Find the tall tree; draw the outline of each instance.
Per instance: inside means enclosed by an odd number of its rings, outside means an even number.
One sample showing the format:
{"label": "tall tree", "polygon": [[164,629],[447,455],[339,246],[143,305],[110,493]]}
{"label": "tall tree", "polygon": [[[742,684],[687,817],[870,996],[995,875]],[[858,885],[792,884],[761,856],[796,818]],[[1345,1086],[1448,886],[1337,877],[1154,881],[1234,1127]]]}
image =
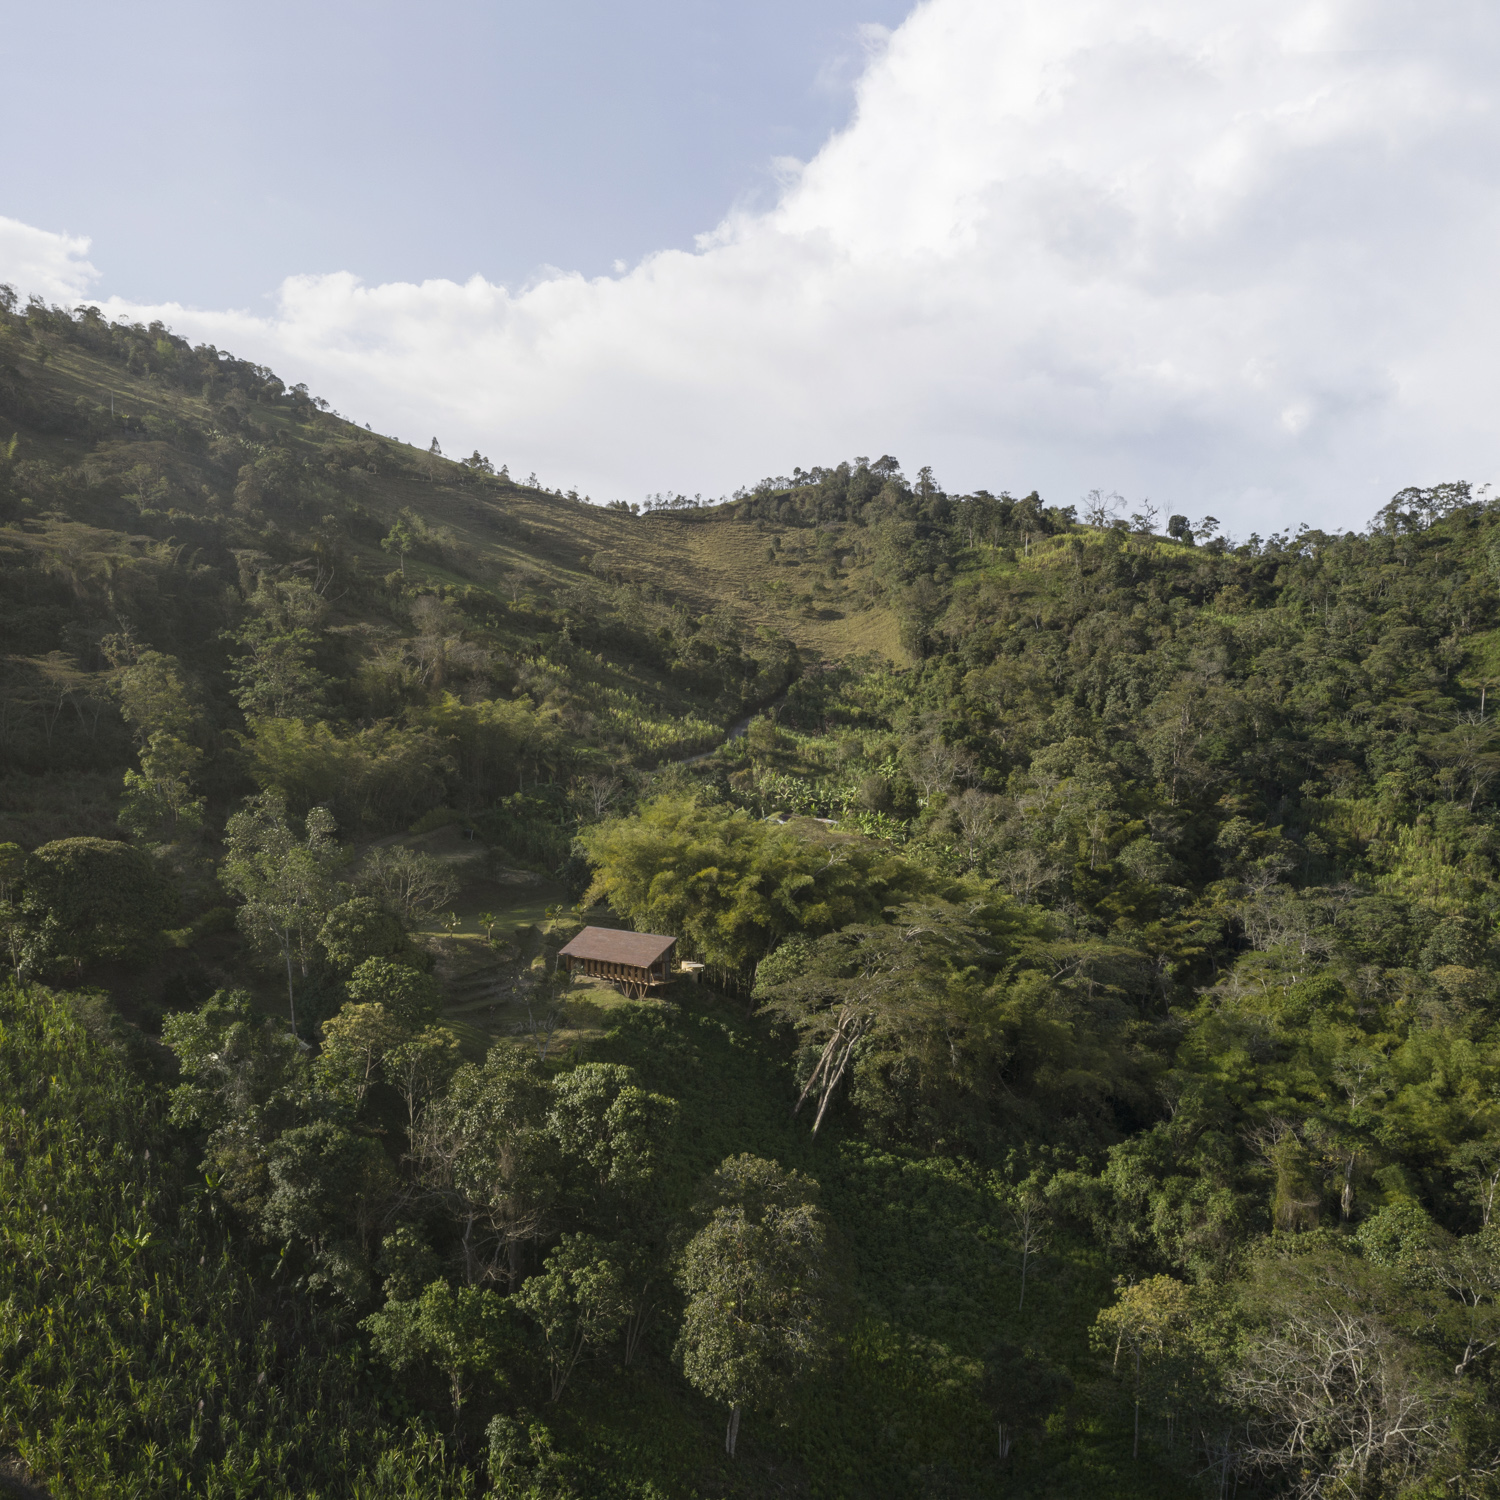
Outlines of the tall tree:
{"label": "tall tree", "polygon": [[790,1386],[821,1363],[828,1352],[831,1282],[827,1223],[818,1202],[818,1184],[798,1172],[784,1170],[777,1163],[746,1154],[724,1160],[696,1207],[701,1226],[683,1251],[677,1279],[687,1300],[677,1349],[685,1374],[698,1391],[730,1407],[724,1449],[734,1456],[742,1406],[767,1407],[784,1398]]}
{"label": "tall tree", "polygon": [[398,518],[380,544],[383,551],[398,557],[401,574],[405,576],[405,560],[408,553],[414,549],[416,538],[403,516]]}
{"label": "tall tree", "polygon": [[197,746],[160,729],[152,733],[140,757],[140,771],[126,770],[124,777],[124,805],[119,819],[124,827],[139,835],[156,834],[169,843],[181,829],[196,827],[202,820],[205,799],[193,795],[192,780],[204,756]]}
{"label": "tall tree", "polygon": [[306,816],[301,837],[288,819],[283,797],[271,791],[249,799],[244,808],[229,819],[225,832],[226,857],[220,871],[220,882],[243,902],[236,918],[250,945],[264,957],[284,965],[291,1027],[296,1030],[295,970],[307,977],[314,953],[317,936],[341,893],[335,874],[343,858],[336,841],[334,817],[324,808],[313,808]]}
{"label": "tall tree", "polygon": [[534,1322],[542,1337],[548,1365],[551,1401],[558,1401],[585,1350],[608,1343],[630,1316],[630,1302],[618,1247],[591,1235],[565,1235],[557,1248],[548,1257],[542,1272],[529,1278],[512,1300],[515,1306]]}
{"label": "tall tree", "polygon": [[398,1372],[420,1362],[430,1363],[445,1378],[455,1423],[476,1377],[497,1372],[506,1323],[506,1307],[495,1292],[475,1287],[452,1288],[443,1280],[433,1280],[417,1298],[391,1301],[360,1325],[370,1332],[377,1353]]}
{"label": "tall tree", "polygon": [[903,906],[892,923],[851,925],[821,938],[805,954],[794,974],[757,985],[765,1013],[792,1024],[817,1055],[793,1110],[795,1114],[810,1098],[818,1101],[812,1131],[816,1135],[840,1086],[867,1038],[880,1030],[893,1037],[956,1021],[960,1009],[953,977],[984,957],[984,929],[962,910],[943,903]]}
{"label": "tall tree", "polygon": [[524,1273],[523,1251],[552,1225],[557,1188],[556,1148],[545,1127],[549,1094],[539,1068],[507,1042],[493,1048],[484,1066],[468,1064],[458,1069],[446,1094],[432,1102],[423,1115],[414,1150],[421,1184],[439,1201],[445,1203],[460,1227],[465,1279],[472,1284],[496,1280],[518,1285]]}

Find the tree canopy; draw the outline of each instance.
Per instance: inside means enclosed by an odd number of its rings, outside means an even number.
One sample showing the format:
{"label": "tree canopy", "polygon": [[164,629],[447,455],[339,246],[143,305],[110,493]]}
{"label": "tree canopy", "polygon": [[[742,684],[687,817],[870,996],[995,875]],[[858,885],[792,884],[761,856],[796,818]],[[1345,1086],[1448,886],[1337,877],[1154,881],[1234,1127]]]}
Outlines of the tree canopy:
{"label": "tree canopy", "polygon": [[[50,1492],[620,1496],[696,1493],[1487,1496],[1500,1472],[1500,1025],[1500,744],[1495,727],[1500,507],[1459,480],[1404,487],[1360,531],[1228,536],[1215,518],[1111,494],[947,493],[935,468],[884,454],[796,468],[716,501],[670,493],[600,508],[476,454],[461,463],[359,427],[262,367],[147,327],[0,293],[0,943],[10,975],[0,1012],[0,1448]],[[669,933],[691,966],[633,1000],[557,969],[558,949],[584,923]]]}

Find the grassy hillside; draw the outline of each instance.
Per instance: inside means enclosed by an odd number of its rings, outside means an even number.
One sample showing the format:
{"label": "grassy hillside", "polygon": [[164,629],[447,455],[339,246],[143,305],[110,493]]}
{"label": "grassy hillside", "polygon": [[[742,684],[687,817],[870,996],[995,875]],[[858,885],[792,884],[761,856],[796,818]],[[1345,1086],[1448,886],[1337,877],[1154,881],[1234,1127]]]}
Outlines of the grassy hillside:
{"label": "grassy hillside", "polygon": [[[644,518],[514,482],[470,461],[459,462],[373,433],[284,388],[270,373],[217,354],[199,355],[158,326],[135,332],[34,312],[9,321],[3,332],[7,416],[18,443],[9,455],[14,542],[48,554],[120,547],[145,552],[151,544],[278,542],[284,551],[334,555],[348,572],[384,577],[393,563],[377,542],[403,508],[413,508],[439,535],[408,560],[411,586],[482,584],[509,593],[511,571],[531,575],[531,586],[587,586],[596,579],[630,584],[701,615],[725,609],[752,628],[783,628],[805,649],[896,649],[889,611],[865,597],[866,560],[851,546],[829,587],[814,577],[794,539],[781,559],[768,559],[769,537],[798,529],[744,516],[742,505],[648,512]],[[91,503],[81,503],[77,485],[48,485],[48,476],[71,471],[86,482]]]}

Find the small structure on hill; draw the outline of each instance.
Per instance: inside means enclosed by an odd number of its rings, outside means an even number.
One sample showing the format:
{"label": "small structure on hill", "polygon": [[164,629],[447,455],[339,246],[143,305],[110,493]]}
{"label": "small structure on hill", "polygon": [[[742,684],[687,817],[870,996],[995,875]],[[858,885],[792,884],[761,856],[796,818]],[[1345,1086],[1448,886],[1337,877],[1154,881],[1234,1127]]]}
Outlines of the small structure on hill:
{"label": "small structure on hill", "polygon": [[587,926],[559,951],[558,958],[572,976],[579,974],[608,981],[632,998],[644,998],[652,987],[667,983],[670,977],[671,955],[677,940],[673,936],[625,931]]}

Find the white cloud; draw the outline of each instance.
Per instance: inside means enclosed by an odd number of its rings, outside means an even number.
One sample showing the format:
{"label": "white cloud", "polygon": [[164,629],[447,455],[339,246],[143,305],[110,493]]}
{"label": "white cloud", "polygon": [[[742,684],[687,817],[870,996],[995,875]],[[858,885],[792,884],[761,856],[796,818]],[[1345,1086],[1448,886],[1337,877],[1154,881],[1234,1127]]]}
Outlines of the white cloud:
{"label": "white cloud", "polygon": [[[1466,0],[1438,7],[1401,0],[929,0],[870,52],[852,123],[807,164],[786,164],[779,203],[766,213],[733,213],[691,252],[665,251],[612,278],[553,273],[517,291],[474,279],[366,286],[347,274],[290,277],[268,315],[105,304],[264,361],[380,429],[489,455],[600,499],[666,488],[717,493],[764,473],[883,450],[934,467],[950,487],[1032,488],[1061,504],[1098,485],[1194,514],[1211,509],[1242,532],[1285,524],[1359,524],[1398,486],[1495,472],[1496,229],[1500,229],[1500,11]],[[54,235],[59,279],[87,247]]]}
{"label": "white cloud", "polygon": [[8,283],[24,298],[34,295],[52,303],[74,304],[85,295],[90,284],[100,273],[85,259],[91,242],[87,239],[39,229],[0,215],[0,282]]}

